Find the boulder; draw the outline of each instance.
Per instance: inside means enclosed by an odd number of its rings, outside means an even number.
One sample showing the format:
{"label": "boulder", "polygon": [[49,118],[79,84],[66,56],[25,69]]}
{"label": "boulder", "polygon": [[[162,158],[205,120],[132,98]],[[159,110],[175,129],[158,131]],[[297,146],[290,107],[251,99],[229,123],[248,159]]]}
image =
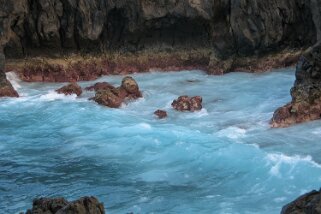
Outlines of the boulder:
{"label": "boulder", "polygon": [[106,87],[106,89],[96,91],[95,97],[91,98],[93,100],[99,104],[102,105],[112,108],[118,108],[122,105],[121,104],[127,101],[134,100],[139,98],[142,97],[142,93],[139,91],[139,87],[136,81],[131,77],[125,77],[122,81],[122,82],[121,86],[116,88],[112,86],[113,87]]}
{"label": "boulder", "polygon": [[125,89],[129,95],[130,94],[133,98],[137,98],[142,97],[142,95],[140,91],[139,92],[139,87],[137,83],[132,77],[128,76],[124,77],[121,84],[121,88]]}
{"label": "boulder", "polygon": [[62,88],[56,90],[57,93],[62,94],[68,95],[77,94],[75,95],[80,96],[82,94],[82,90],[80,86],[76,83],[71,83],[67,85],[62,87]]}
{"label": "boulder", "polygon": [[179,97],[171,103],[173,104],[171,104],[174,109],[178,111],[192,111],[190,112],[198,111],[202,109],[202,97],[198,96],[193,97],[185,96],[181,96]]}
{"label": "boulder", "polygon": [[277,109],[275,112],[271,121],[271,127],[286,127],[294,124],[299,123],[320,119],[321,117],[321,44],[313,47],[301,57],[297,65],[296,70],[296,80],[292,89],[291,90],[292,101],[284,106]]}
{"label": "boulder", "polygon": [[19,97],[18,93],[15,90],[9,81],[7,80],[5,72],[5,58],[4,54],[0,51],[0,97]]}
{"label": "boulder", "polygon": [[163,119],[167,117],[168,116],[166,111],[162,110],[158,110],[154,112],[154,116],[155,114],[159,119]]}
{"label": "boulder", "polygon": [[282,208],[281,214],[321,214],[321,192],[319,191],[315,191],[315,190],[301,196],[292,202],[286,205]]}
{"label": "boulder", "polygon": [[101,105],[103,105],[112,108],[119,108],[124,100],[120,97],[120,93],[118,89],[106,89],[108,90],[103,90],[97,91],[94,98],[92,98],[94,101]]}
{"label": "boulder", "polygon": [[96,83],[93,85],[85,88],[85,90],[92,91],[96,91],[96,92],[100,90],[105,90],[112,89],[116,88],[110,84],[106,82],[100,82]]}
{"label": "boulder", "polygon": [[48,198],[44,198],[36,199],[33,201],[33,205],[32,209],[28,210],[27,210],[26,214],[105,214],[104,205],[98,201],[99,200],[94,197],[84,197],[75,201],[69,202],[66,199],[62,198],[54,198],[52,199]]}

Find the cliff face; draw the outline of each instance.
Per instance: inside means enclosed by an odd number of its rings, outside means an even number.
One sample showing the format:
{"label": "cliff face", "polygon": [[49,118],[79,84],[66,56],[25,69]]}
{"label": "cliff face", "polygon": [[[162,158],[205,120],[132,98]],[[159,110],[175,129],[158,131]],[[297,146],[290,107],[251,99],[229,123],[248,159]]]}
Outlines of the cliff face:
{"label": "cliff face", "polygon": [[0,97],[18,97],[18,94],[14,89],[11,84],[6,78],[5,71],[4,73],[5,67],[5,58],[4,54],[0,51]]}
{"label": "cliff face", "polygon": [[236,56],[241,56],[293,47],[303,47],[313,45],[316,41],[318,32],[315,26],[315,5],[320,3],[320,0],[227,0],[0,0],[0,27],[1,37],[0,42],[4,47],[5,54],[10,57],[80,51],[91,51],[120,50],[133,52],[146,49],[161,50],[201,48],[210,48],[213,52],[213,58],[224,59]]}

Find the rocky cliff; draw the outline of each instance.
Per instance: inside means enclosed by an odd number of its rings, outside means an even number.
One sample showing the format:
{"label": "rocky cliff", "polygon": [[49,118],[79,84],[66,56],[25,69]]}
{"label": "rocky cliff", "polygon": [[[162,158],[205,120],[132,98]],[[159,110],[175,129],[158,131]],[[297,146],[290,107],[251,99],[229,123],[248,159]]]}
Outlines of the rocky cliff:
{"label": "rocky cliff", "polygon": [[0,51],[0,97],[18,97],[18,94],[14,89],[11,84],[6,78],[5,71],[4,73],[5,67],[5,58],[4,54]]}
{"label": "rocky cliff", "polygon": [[147,49],[162,50],[201,48],[209,48],[212,52],[212,60],[233,59],[238,56],[244,56],[275,51],[286,48],[298,48],[310,46],[316,42],[318,32],[315,21],[318,13],[316,7],[320,2],[320,0],[215,0],[0,0],[0,29],[1,37],[0,42],[4,47],[5,54],[10,57],[15,57],[29,55],[58,54],[79,51],[98,51],[119,50],[127,52],[134,52]]}
{"label": "rocky cliff", "polygon": [[319,119],[321,118],[321,45],[319,44],[308,50],[303,56],[302,56],[297,65],[296,72],[296,80],[294,86],[291,90],[292,101],[283,107],[276,110],[273,116],[272,121],[272,127],[286,127],[293,124],[298,123]]}

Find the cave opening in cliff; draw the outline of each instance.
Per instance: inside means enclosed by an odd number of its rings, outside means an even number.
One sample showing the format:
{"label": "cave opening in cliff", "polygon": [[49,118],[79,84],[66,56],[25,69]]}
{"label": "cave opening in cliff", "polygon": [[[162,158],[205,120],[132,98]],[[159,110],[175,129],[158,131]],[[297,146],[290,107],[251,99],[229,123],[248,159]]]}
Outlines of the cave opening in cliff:
{"label": "cave opening in cliff", "polygon": [[168,47],[176,49],[188,49],[193,48],[208,47],[210,40],[209,32],[210,30],[210,25],[208,21],[200,18],[193,18],[171,17],[166,17],[162,18],[148,21],[145,23],[144,40],[144,44],[150,46],[154,46],[161,48]]}

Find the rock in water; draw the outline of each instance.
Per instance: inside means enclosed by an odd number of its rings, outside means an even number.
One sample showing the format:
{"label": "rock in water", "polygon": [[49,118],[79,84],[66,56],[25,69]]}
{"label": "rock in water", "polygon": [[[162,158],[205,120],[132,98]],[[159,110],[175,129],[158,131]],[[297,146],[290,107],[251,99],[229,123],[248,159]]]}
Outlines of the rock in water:
{"label": "rock in water", "polygon": [[80,96],[82,94],[82,90],[80,86],[76,83],[71,83],[67,85],[62,87],[62,88],[56,90],[57,93],[62,94],[68,95],[77,94],[75,95]]}
{"label": "rock in water", "polygon": [[154,112],[154,116],[155,114],[159,119],[163,119],[167,117],[168,116],[166,111],[162,110],[158,110]]}
{"label": "rock in water", "polygon": [[98,90],[95,95],[96,96],[91,99],[93,100],[99,104],[102,105],[112,108],[119,108],[123,102],[127,100],[131,100],[136,99],[142,97],[142,93],[140,92],[139,87],[136,81],[131,77],[126,77],[124,78],[123,78],[121,86],[117,88],[114,87],[105,89],[106,90]]}
{"label": "rock in water", "polygon": [[27,211],[26,214],[105,214],[104,205],[98,201],[99,200],[94,197],[84,197],[75,201],[69,202],[63,198],[54,198],[56,199],[43,198],[37,199],[33,201],[33,205],[32,209]]}
{"label": "rock in water", "polygon": [[86,87],[85,89],[89,91],[92,91],[93,90],[97,92],[97,91],[102,90],[114,89],[115,87],[110,84],[106,82],[99,82],[97,83],[96,83],[92,86]]}
{"label": "rock in water", "polygon": [[97,91],[94,98],[92,98],[94,101],[101,105],[103,105],[112,108],[119,108],[121,105],[123,101],[123,100],[120,96],[119,90],[117,89],[106,89],[108,90],[103,90]]}
{"label": "rock in water", "polygon": [[320,119],[321,117],[321,44],[313,47],[307,53],[302,56],[297,65],[296,72],[296,80],[294,86],[291,90],[292,101],[286,105],[276,110],[271,121],[271,127],[286,127],[293,124]]}
{"label": "rock in water", "polygon": [[121,84],[121,88],[125,89],[129,95],[130,94],[132,97],[133,98],[137,98],[142,97],[142,95],[140,91],[139,92],[139,87],[137,83],[132,77],[128,76],[124,78],[123,79]]}
{"label": "rock in water", "polygon": [[301,196],[292,202],[284,206],[281,212],[281,214],[321,214],[321,192],[319,191],[315,191],[315,190],[311,192]]}
{"label": "rock in water", "polygon": [[198,96],[192,97],[185,96],[181,96],[179,97],[171,103],[173,104],[171,104],[174,109],[178,111],[192,111],[190,112],[198,111],[202,109],[202,97]]}
{"label": "rock in water", "polygon": [[19,97],[18,93],[15,90],[11,84],[6,78],[5,71],[5,58],[4,54],[0,51],[0,97]]}

